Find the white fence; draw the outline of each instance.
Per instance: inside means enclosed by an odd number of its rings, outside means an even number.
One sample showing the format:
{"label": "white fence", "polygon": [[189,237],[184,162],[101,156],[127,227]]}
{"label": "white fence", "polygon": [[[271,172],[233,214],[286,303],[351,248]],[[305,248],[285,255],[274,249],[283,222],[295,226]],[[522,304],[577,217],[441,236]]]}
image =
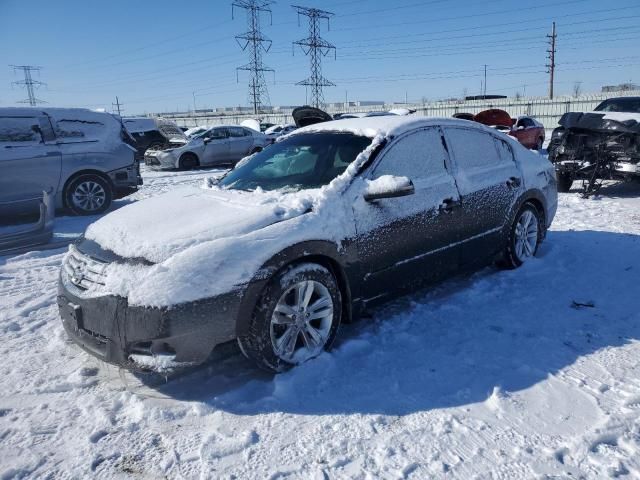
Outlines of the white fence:
{"label": "white fence", "polygon": [[[535,117],[549,129],[554,128],[562,115],[570,111],[591,111],[602,101],[608,98],[622,96],[640,96],[640,91],[627,91],[582,95],[575,97],[558,97],[552,100],[542,97],[530,97],[487,100],[459,101],[454,100],[450,101],[419,104],[399,104],[371,107],[348,107],[342,110],[330,109],[328,113],[349,112],[365,112],[375,110],[381,111],[403,107],[417,110],[416,114],[433,117],[450,117],[457,113],[476,113],[491,108],[497,108],[505,110],[513,117],[521,115],[529,115]],[[188,127],[199,125],[232,124],[239,124],[244,120],[257,117],[252,114],[228,114],[224,115],[198,111],[195,115],[191,112],[167,114],[158,114],[166,118],[174,119],[178,125]],[[280,113],[268,114],[260,114],[258,118],[263,122],[278,124],[292,123],[291,110],[284,110]]]}

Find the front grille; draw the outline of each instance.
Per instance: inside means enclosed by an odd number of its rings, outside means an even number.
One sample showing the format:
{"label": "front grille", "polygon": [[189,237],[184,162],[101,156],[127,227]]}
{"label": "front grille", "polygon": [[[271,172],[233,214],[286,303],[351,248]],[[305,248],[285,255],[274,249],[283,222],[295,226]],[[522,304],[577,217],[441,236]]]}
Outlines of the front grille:
{"label": "front grille", "polygon": [[74,245],[70,245],[68,254],[64,261],[63,268],[67,275],[70,282],[81,290],[88,290],[94,287],[105,285],[105,271],[107,263],[101,262],[91,258],[81,253]]}

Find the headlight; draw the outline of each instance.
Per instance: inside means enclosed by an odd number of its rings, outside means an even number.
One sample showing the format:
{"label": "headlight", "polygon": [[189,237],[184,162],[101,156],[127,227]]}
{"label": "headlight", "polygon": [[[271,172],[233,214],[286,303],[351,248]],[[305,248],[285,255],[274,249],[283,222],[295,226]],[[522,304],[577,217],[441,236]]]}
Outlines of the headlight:
{"label": "headlight", "polygon": [[566,130],[557,128],[558,129],[554,129],[552,133],[552,139],[556,139],[560,138],[565,135],[565,131]]}

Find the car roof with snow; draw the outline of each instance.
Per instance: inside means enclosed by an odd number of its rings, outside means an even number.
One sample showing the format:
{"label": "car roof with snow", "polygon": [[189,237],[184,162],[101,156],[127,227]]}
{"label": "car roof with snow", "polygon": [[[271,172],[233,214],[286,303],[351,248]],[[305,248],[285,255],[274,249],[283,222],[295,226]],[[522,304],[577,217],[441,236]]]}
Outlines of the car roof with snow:
{"label": "car roof with snow", "polygon": [[288,135],[297,135],[305,133],[326,131],[337,132],[347,132],[372,138],[379,136],[387,137],[401,134],[407,131],[423,126],[447,125],[452,126],[470,127],[482,129],[486,128],[488,132],[496,133],[493,130],[480,124],[470,124],[470,121],[450,118],[403,116],[391,115],[387,116],[353,118],[343,119],[332,121],[313,124],[296,130]]}

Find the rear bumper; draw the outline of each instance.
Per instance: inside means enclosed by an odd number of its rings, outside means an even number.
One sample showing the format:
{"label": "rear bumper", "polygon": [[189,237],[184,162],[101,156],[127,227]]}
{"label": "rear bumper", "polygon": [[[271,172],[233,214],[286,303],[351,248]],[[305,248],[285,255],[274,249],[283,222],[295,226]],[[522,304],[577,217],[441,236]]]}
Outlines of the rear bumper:
{"label": "rear bumper", "polygon": [[125,298],[113,296],[83,298],[74,286],[68,283],[63,272],[59,280],[57,301],[63,325],[70,338],[84,350],[106,362],[136,370],[172,371],[205,362],[215,346],[236,338],[236,321],[241,299],[241,292],[232,292],[213,298],[178,305],[168,308],[130,306]]}

